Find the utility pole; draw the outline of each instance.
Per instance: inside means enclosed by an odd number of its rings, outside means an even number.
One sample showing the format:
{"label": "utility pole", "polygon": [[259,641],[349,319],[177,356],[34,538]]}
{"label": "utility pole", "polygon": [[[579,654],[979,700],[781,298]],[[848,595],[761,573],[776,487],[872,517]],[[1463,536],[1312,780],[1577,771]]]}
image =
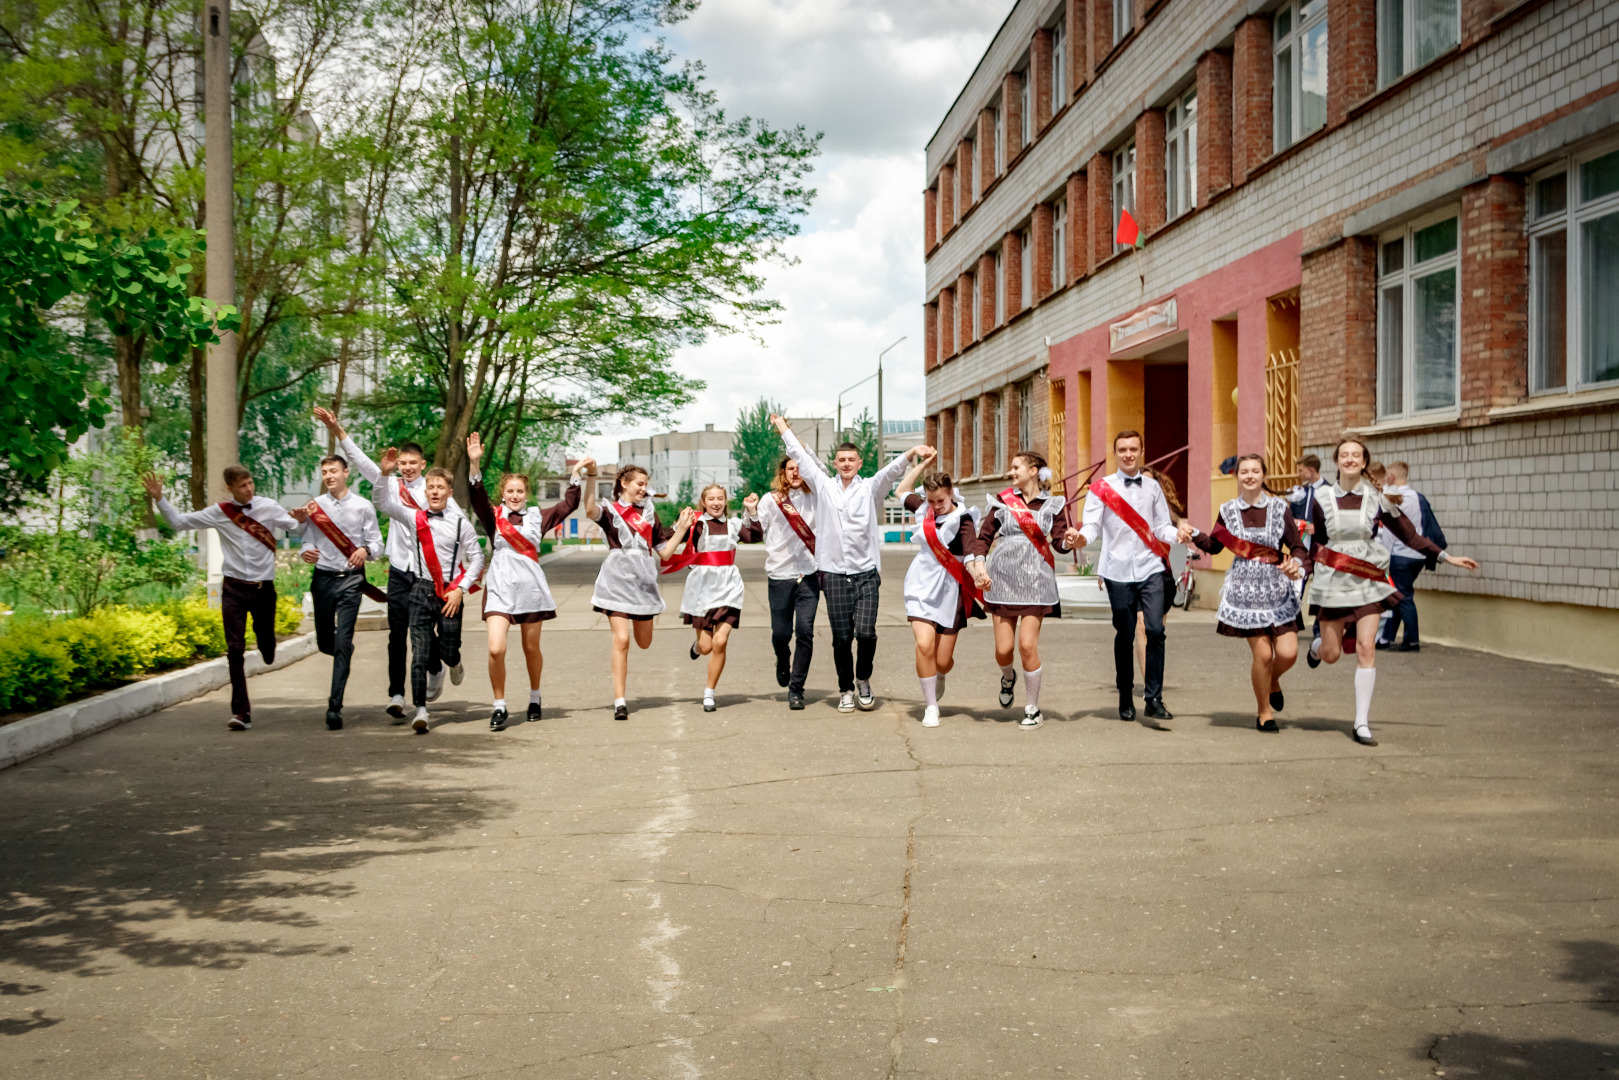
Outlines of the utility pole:
{"label": "utility pole", "polygon": [[[208,0],[203,28],[205,88],[205,202],[207,299],[221,305],[235,305],[234,238],[232,57],[229,0]],[[192,467],[205,467],[210,498],[218,502],[230,497],[222,476],[224,468],[239,461],[236,334],[224,331],[217,342],[206,346],[206,385],[207,460]],[[209,599],[217,606],[221,577],[221,559],[215,530],[204,530]]]}
{"label": "utility pole", "polygon": [[883,357],[905,340],[907,336],[903,336],[879,353],[877,373],[877,434],[878,458],[879,462],[886,462],[886,448],[884,424],[883,379]]}

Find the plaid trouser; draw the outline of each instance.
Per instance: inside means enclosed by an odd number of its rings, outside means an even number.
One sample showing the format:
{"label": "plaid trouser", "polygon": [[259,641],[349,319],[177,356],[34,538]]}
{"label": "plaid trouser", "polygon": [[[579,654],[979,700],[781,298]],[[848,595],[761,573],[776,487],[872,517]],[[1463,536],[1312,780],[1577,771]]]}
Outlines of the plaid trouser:
{"label": "plaid trouser", "polygon": [[[879,570],[874,569],[851,575],[823,572],[821,576],[832,636],[832,642],[840,692],[854,691],[856,680],[869,681],[873,670],[877,637],[876,626],[881,582]],[[854,654],[854,642],[858,642],[858,660]]]}
{"label": "plaid trouser", "polygon": [[460,663],[462,624],[465,602],[453,617],[442,615],[443,601],[437,597],[430,577],[416,577],[412,585],[410,620],[412,703],[418,707],[426,706],[428,675],[439,670],[441,665],[452,667]]}

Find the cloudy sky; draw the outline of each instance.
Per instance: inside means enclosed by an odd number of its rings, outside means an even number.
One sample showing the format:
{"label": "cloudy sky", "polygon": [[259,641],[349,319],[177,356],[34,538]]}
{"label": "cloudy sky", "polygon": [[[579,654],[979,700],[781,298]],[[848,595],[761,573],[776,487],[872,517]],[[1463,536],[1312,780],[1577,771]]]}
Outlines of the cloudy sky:
{"label": "cloudy sky", "polygon": [[[775,126],[802,125],[825,134],[813,184],[819,193],[800,235],[788,246],[798,265],[770,269],[767,292],[786,307],[778,324],[762,330],[763,345],[740,334],[682,352],[677,362],[683,373],[706,380],[708,389],[678,417],[678,430],[732,427],[738,412],[764,394],[783,401],[794,415],[832,415],[839,391],[874,371],[877,352],[905,334],[908,339],[885,358],[885,415],[891,419],[919,419],[923,406],[920,305],[923,283],[921,201],[924,147],[1011,6],[1010,0],[705,0],[695,16],[669,30],[669,43],[682,58],[702,61],[709,83],[729,113],[760,117]],[[649,429],[607,430],[588,445],[602,461],[617,460],[617,439],[650,433]],[[876,403],[874,381],[846,397],[845,414]]]}

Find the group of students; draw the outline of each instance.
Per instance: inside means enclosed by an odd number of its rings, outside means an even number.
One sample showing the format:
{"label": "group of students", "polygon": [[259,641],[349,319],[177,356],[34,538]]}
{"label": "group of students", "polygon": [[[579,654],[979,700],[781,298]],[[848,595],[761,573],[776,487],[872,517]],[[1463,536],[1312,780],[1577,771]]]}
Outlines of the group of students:
{"label": "group of students", "polygon": [[[521,473],[502,476],[494,505],[482,480],[483,445],[475,432],[467,440],[472,510],[490,541],[488,568],[473,523],[453,500],[451,473],[428,466],[420,445],[408,443],[372,460],[327,410],[315,409],[340,450],[320,462],[323,493],[298,510],[255,495],[249,472],[237,465],[224,472],[232,499],[193,513],[176,512],[153,475],[145,481],[162,515],[174,529],[218,529],[224,560],[222,604],[232,685],[231,729],[252,727],[243,660],[249,617],[266,661],[274,656],[275,530],[300,533],[311,572],[317,644],[333,661],[326,725],[339,730],[360,599],[368,593],[387,603],[389,624],[389,715],[422,735],[431,730],[427,705],[465,676],[461,656],[463,602],[480,589],[488,635],[493,731],[507,727],[506,646],[510,627],[518,626],[530,687],[527,720],[542,718],[540,627],[557,613],[539,557],[542,538],[578,509],[602,530],[607,546],[590,602],[612,627],[613,718],[626,720],[630,644],[650,648],[655,618],[665,610],[660,577],[686,569],[681,618],[693,629],[691,659],[708,658],[703,708],[713,712],[731,631],[739,626],[745,588],[735,560],[739,543],[763,544],[777,676],[792,710],[802,710],[820,598],[826,599],[842,713],[878,707],[871,683],[876,649],[883,500],[898,484],[917,546],[903,588],[926,727],[936,727],[959,633],[974,619],[992,618],[1001,707],[1013,706],[1020,669],[1024,688],[1023,728],[1041,726],[1041,622],[1060,614],[1055,557],[1100,542],[1097,572],[1112,608],[1119,717],[1136,719],[1133,689],[1138,624],[1145,631],[1145,715],[1172,719],[1163,701],[1164,620],[1176,591],[1168,560],[1173,542],[1232,555],[1217,610],[1217,633],[1248,642],[1258,731],[1274,732],[1285,701],[1279,680],[1297,661],[1303,579],[1319,628],[1306,656],[1311,667],[1340,660],[1349,641],[1356,657],[1354,738],[1376,746],[1369,721],[1379,617],[1403,599],[1388,577],[1390,552],[1377,538],[1381,528],[1428,561],[1479,568],[1421,535],[1400,510],[1401,494],[1384,492],[1367,473],[1369,454],[1361,441],[1347,438],[1334,451],[1339,483],[1312,487],[1303,528],[1286,500],[1267,491],[1264,457],[1247,453],[1235,461],[1239,495],[1220,506],[1207,533],[1172,512],[1159,476],[1143,466],[1143,439],[1123,430],[1113,440],[1118,470],[1089,484],[1077,526],[1040,455],[1028,449],[1013,455],[1006,489],[969,508],[928,445],[915,446],[864,479],[860,449],[848,442],[834,450],[831,474],[778,415],[771,418],[786,447],[769,494],[748,494],[735,518],[725,488],[710,484],[670,527],[657,521],[644,468],[621,467],[609,503],[597,499],[592,458],[577,462],[562,500],[544,511],[530,506],[531,484]],[[390,560],[386,595],[365,582],[364,563],[385,556]],[[347,488],[351,464],[373,485],[369,503]],[[384,545],[378,515],[394,522]],[[410,715],[404,697],[408,647]]]}

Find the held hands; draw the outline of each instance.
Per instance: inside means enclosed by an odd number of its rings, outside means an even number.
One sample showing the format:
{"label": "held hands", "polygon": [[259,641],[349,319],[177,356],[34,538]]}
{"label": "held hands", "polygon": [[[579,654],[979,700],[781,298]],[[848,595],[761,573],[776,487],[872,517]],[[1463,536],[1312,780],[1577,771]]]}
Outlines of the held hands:
{"label": "held hands", "polygon": [[922,462],[935,458],[937,453],[934,448],[923,444],[919,444],[908,451],[908,455],[914,462]]}
{"label": "held hands", "polygon": [[1195,535],[1195,530],[1188,521],[1183,520],[1179,525],[1177,529],[1177,538],[1176,542],[1182,545],[1190,545]]}
{"label": "held hands", "polygon": [[1280,569],[1285,576],[1292,580],[1299,580],[1303,575],[1303,568],[1300,562],[1296,558],[1289,557],[1281,563]]}
{"label": "held hands", "polygon": [[477,466],[483,455],[483,448],[479,433],[473,432],[468,437],[466,443],[468,460],[473,467]]}
{"label": "held hands", "polygon": [[586,457],[577,461],[572,471],[571,475],[573,479],[580,479],[587,475],[595,475],[596,462],[594,458]]}
{"label": "held hands", "polygon": [[443,615],[447,617],[453,617],[459,612],[462,601],[463,593],[460,588],[454,588],[448,592],[441,610]]}
{"label": "held hands", "polygon": [[142,481],[144,488],[153,500],[157,500],[163,498],[163,490],[161,482],[154,472],[148,472],[143,476]]}
{"label": "held hands", "polygon": [[975,583],[981,591],[987,591],[993,586],[983,562],[975,560],[968,569]]}
{"label": "held hands", "polygon": [[1071,550],[1078,550],[1086,545],[1087,541],[1082,532],[1077,528],[1073,527],[1069,527],[1064,535],[1064,543]]}
{"label": "held hands", "polygon": [[688,506],[682,508],[677,521],[676,531],[679,532],[689,528],[696,516],[696,512],[694,508]]}
{"label": "held hands", "polygon": [[743,503],[744,509],[748,517],[756,517],[758,505],[760,500],[757,493],[750,493],[744,498]]}

